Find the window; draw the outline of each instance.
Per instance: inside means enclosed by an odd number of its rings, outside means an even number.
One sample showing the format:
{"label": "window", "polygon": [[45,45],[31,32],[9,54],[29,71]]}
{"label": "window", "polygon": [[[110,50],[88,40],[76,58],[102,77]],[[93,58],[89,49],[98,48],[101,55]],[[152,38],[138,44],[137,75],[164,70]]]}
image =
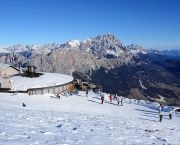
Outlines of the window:
{"label": "window", "polygon": [[33,91],[29,91],[29,94],[32,95],[33,95]]}
{"label": "window", "polygon": [[62,86],[59,86],[59,90],[61,93],[62,89]]}
{"label": "window", "polygon": [[49,93],[52,94],[54,93],[53,88],[49,88]]}
{"label": "window", "polygon": [[66,87],[66,85],[63,86],[64,90],[68,89]]}
{"label": "window", "polygon": [[48,94],[48,89],[44,89],[43,92],[43,94]]}
{"label": "window", "polygon": [[42,91],[39,89],[40,90],[36,90],[36,94],[42,94]]}
{"label": "window", "polygon": [[65,91],[66,90],[68,89],[68,85],[65,85],[63,86]]}
{"label": "window", "polygon": [[55,89],[55,92],[59,92],[59,88],[57,86]]}

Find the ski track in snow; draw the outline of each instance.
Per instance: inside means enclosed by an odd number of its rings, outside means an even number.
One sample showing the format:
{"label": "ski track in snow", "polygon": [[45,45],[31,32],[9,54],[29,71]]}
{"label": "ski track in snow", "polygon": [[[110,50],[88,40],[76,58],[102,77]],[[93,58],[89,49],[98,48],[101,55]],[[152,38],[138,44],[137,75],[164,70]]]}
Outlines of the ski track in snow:
{"label": "ski track in snow", "polygon": [[[180,121],[179,114],[172,121],[168,120],[168,113],[165,112],[163,120],[160,124],[158,121],[158,115],[157,110],[151,109],[143,106],[132,104],[124,103],[124,106],[116,106],[115,100],[112,104],[108,103],[108,97],[103,105],[99,104],[100,100],[96,97],[91,96],[87,99],[81,96],[72,96],[65,98],[59,100],[55,98],[42,98],[36,99],[33,97],[20,95],[22,100],[29,100],[33,104],[39,104],[39,108],[33,107],[33,105],[29,107],[23,107],[19,104],[19,97],[13,96],[14,97],[11,101],[11,96],[4,97],[3,95],[0,95],[0,145],[33,145],[37,144],[42,145],[56,145],[54,144],[63,145],[112,145],[133,145],[156,144],[158,145],[165,144],[180,145],[180,129],[178,123],[173,123]],[[83,113],[78,113],[78,108],[71,111],[71,108],[62,110],[65,106],[61,106],[60,111],[55,107],[51,108],[45,103],[52,103],[51,101],[58,103],[63,101],[70,104],[73,102],[78,103],[84,103],[87,108],[84,109]],[[92,112],[90,106],[92,103],[92,107],[96,107],[96,113]],[[108,109],[112,109],[112,115],[108,115]],[[123,114],[125,108],[128,108],[127,112]],[[80,106],[82,104],[76,104],[76,106]],[[101,114],[104,109],[105,113]],[[44,99],[43,103],[40,102]]]}

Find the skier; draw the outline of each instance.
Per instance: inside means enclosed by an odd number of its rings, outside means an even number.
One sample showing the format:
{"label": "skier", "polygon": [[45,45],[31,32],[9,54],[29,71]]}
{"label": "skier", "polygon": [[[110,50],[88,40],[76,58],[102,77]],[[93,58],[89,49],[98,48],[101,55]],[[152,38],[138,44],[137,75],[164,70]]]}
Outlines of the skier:
{"label": "skier", "polygon": [[169,119],[172,119],[172,115],[173,111],[171,107],[169,111]]}
{"label": "skier", "polygon": [[123,106],[123,99],[121,97],[121,106]]}
{"label": "skier", "polygon": [[86,97],[88,97],[88,90],[86,90]]}
{"label": "skier", "polygon": [[101,104],[103,104],[104,100],[104,94],[101,95],[101,100],[102,100]]}
{"label": "skier", "polygon": [[112,102],[112,94],[110,94],[109,99],[110,97],[110,102]]}
{"label": "skier", "polygon": [[120,99],[118,96],[117,99],[118,104],[116,105],[119,105]]}
{"label": "skier", "polygon": [[59,94],[57,94],[57,98],[61,99]]}
{"label": "skier", "polygon": [[93,92],[96,93],[95,90],[95,88],[93,88]]}
{"label": "skier", "polygon": [[116,100],[117,100],[117,94],[115,94],[113,99]]}
{"label": "skier", "polygon": [[161,122],[163,117],[162,111],[159,112],[159,118],[160,116],[159,122]]}
{"label": "skier", "polygon": [[26,107],[26,104],[24,103],[21,104],[23,105],[21,106]]}

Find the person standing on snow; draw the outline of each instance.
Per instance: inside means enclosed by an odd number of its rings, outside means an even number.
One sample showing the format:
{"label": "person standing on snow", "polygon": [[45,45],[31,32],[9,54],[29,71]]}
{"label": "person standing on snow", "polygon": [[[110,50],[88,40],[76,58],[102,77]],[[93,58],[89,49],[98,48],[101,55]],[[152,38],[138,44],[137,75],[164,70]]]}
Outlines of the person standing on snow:
{"label": "person standing on snow", "polygon": [[104,94],[101,95],[101,100],[102,100],[101,104],[103,104],[104,100]]}
{"label": "person standing on snow", "polygon": [[159,114],[159,122],[161,122],[163,117],[162,111],[160,111]]}
{"label": "person standing on snow", "polygon": [[57,94],[56,97],[60,99],[61,99],[59,94]]}
{"label": "person standing on snow", "polygon": [[120,99],[118,96],[117,99],[118,104],[116,105],[119,105]]}
{"label": "person standing on snow", "polygon": [[115,94],[113,99],[116,101],[117,99],[117,94]]}
{"label": "person standing on snow", "polygon": [[88,97],[88,88],[86,91],[86,97]]}
{"label": "person standing on snow", "polygon": [[110,102],[112,102],[112,94],[110,94],[109,99],[110,97]]}
{"label": "person standing on snow", "polygon": [[173,111],[171,107],[169,111],[169,119],[172,119],[172,115]]}
{"label": "person standing on snow", "polygon": [[123,99],[121,97],[121,106],[123,106]]}

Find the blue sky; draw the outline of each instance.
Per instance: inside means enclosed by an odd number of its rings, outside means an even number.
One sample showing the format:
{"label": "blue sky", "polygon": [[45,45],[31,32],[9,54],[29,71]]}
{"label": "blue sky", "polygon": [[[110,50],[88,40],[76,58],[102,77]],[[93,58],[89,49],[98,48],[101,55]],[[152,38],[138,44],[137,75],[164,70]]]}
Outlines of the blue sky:
{"label": "blue sky", "polygon": [[87,38],[109,33],[113,34],[126,45],[137,44],[141,46],[157,48],[174,47],[180,47],[180,0],[0,0],[0,46],[11,46],[15,44],[50,44],[54,42],[61,44],[73,39],[83,40]]}

